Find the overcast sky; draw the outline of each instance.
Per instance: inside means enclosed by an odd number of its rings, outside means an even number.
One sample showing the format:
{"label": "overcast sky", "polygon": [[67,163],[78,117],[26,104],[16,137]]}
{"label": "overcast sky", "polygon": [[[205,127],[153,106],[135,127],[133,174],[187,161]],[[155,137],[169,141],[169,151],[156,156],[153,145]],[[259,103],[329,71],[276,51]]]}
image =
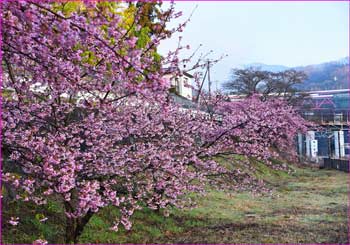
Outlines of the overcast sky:
{"label": "overcast sky", "polygon": [[[218,80],[221,82],[227,80],[231,68],[256,62],[274,65],[296,66],[320,63],[339,59],[349,55],[349,2],[219,2],[204,1],[176,2],[176,10],[183,11],[183,17],[180,21],[188,17],[193,10],[198,5],[191,19],[183,34],[183,44],[189,44],[193,50],[200,44],[204,45],[200,48],[204,52],[211,50],[215,51],[213,57],[223,54],[229,55],[213,68],[212,81]],[[178,36],[162,43],[159,49],[161,53],[166,53],[169,49],[173,49],[177,44]]]}

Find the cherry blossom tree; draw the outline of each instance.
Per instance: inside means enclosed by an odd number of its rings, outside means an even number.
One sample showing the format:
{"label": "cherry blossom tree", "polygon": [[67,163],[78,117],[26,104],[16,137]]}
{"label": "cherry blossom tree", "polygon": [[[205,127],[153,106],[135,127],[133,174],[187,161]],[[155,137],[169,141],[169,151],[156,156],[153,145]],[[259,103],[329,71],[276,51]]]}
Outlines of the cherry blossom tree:
{"label": "cherry blossom tree", "polygon": [[[203,95],[202,103],[192,110],[187,110],[174,103],[169,95],[170,83],[164,78],[164,69],[159,68],[159,57],[154,55],[155,51],[161,40],[167,38],[171,33],[182,30],[185,24],[166,32],[156,32],[150,36],[146,45],[137,46],[138,37],[129,34],[118,14],[99,10],[95,2],[84,1],[88,15],[76,11],[67,16],[53,8],[52,4],[26,1],[4,1],[3,6],[3,80],[2,89],[9,93],[3,97],[2,151],[6,160],[2,173],[3,181],[16,189],[16,199],[44,204],[50,196],[62,201],[67,218],[66,229],[66,243],[76,242],[92,215],[104,207],[111,205],[118,207],[120,215],[111,229],[117,230],[120,223],[127,229],[131,228],[130,218],[135,210],[146,206],[153,209],[162,209],[172,205],[183,207],[183,195],[192,191],[202,191],[208,176],[215,174],[223,174],[228,171],[212,159],[219,154],[239,154],[267,159],[273,156],[270,148],[291,149],[296,132],[305,130],[303,119],[295,113],[294,109],[277,98],[263,102],[254,96],[240,102],[229,102],[221,95],[207,97]],[[180,15],[171,8],[158,15],[159,26],[165,26],[168,21]],[[177,66],[179,48],[162,59],[161,66]],[[133,26],[136,30],[141,28],[136,18]]]}

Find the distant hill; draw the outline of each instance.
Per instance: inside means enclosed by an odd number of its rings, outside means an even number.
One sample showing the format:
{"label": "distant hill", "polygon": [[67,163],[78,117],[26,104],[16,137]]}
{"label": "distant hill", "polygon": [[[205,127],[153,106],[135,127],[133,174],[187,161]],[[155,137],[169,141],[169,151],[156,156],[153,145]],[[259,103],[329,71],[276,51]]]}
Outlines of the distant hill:
{"label": "distant hill", "polygon": [[283,71],[291,68],[281,65],[269,65],[261,63],[251,63],[253,64],[245,65],[244,68],[251,68],[249,67],[255,68],[260,70],[264,70],[274,72],[278,72]]}
{"label": "distant hill", "polygon": [[338,89],[342,89],[349,88],[349,58],[347,57],[340,60],[331,62],[324,63],[316,65],[311,65],[303,67],[298,67],[295,69],[303,71],[307,74],[308,78],[298,89],[305,90],[321,90]]}
{"label": "distant hill", "polygon": [[268,65],[260,63],[256,63],[250,64],[245,66],[245,68],[252,67],[262,70],[265,70],[275,72],[283,71],[289,69],[295,69],[300,71],[304,71],[307,75],[308,79],[304,81],[304,83],[298,86],[298,89],[307,91],[308,90],[319,90],[340,89],[344,89],[349,88],[349,57],[346,57],[339,60],[324,63],[305,66],[293,67],[288,67],[280,65]]}

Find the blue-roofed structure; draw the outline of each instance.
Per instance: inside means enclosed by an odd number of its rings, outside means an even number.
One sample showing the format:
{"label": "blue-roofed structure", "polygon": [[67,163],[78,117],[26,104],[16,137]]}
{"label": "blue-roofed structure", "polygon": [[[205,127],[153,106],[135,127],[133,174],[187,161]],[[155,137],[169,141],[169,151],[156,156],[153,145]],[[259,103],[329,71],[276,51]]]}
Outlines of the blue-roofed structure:
{"label": "blue-roofed structure", "polygon": [[307,92],[301,108],[301,113],[305,119],[315,122],[318,127],[314,129],[310,129],[306,135],[298,135],[298,152],[300,156],[311,160],[318,161],[323,158],[342,159],[350,159],[350,136],[349,132],[350,120],[350,89],[342,89],[338,90],[314,91]]}

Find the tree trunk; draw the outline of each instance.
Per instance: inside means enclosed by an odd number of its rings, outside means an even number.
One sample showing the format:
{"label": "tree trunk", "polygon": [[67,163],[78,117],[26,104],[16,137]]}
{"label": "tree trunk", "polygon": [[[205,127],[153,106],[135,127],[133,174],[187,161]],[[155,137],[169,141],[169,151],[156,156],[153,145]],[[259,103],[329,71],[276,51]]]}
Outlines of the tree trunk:
{"label": "tree trunk", "polygon": [[78,239],[79,237],[82,233],[86,225],[89,221],[93,214],[94,213],[89,211],[86,215],[80,218],[67,218],[66,223],[66,232],[65,243],[68,244],[74,243],[78,243]]}
{"label": "tree trunk", "polygon": [[75,238],[74,243],[77,243],[78,241],[79,236],[81,235],[86,225],[89,221],[91,217],[92,217],[94,213],[90,211],[88,211],[86,215],[78,219],[78,220],[75,231]]}
{"label": "tree trunk", "polygon": [[[85,216],[77,218],[71,218],[67,217],[66,220],[66,226],[65,243],[67,244],[78,243],[78,239],[79,237],[82,233],[86,225],[87,224],[94,213],[90,211],[88,211]],[[66,202],[65,205],[66,211],[71,212],[72,208],[70,204]]]}
{"label": "tree trunk", "polygon": [[75,243],[77,238],[76,238],[75,234],[76,224],[77,223],[75,218],[71,218],[67,217],[66,220],[66,226],[65,243],[68,244]]}

